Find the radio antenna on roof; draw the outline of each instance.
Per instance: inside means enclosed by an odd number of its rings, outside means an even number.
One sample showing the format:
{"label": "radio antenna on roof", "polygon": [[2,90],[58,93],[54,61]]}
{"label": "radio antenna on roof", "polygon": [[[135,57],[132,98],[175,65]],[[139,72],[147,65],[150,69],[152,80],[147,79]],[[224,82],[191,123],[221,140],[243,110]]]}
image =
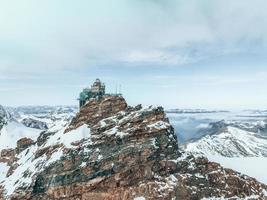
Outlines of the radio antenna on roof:
{"label": "radio antenna on roof", "polygon": [[118,87],[116,82],[116,88],[115,93],[117,96],[117,87]]}
{"label": "radio antenna on roof", "polygon": [[121,84],[119,84],[119,94],[121,94]]}

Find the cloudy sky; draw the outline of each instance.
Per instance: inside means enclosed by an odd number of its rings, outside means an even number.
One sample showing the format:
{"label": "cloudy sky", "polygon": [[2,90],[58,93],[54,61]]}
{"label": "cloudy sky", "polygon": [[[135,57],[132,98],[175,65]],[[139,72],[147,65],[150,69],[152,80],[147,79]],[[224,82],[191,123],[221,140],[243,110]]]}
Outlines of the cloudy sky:
{"label": "cloudy sky", "polygon": [[0,104],[12,106],[23,105],[40,105],[77,104],[76,98],[81,89],[90,84],[97,76],[106,83],[108,92],[114,92],[117,85],[122,85],[122,92],[130,104],[144,103],[162,105],[169,108],[173,107],[186,108],[267,108],[267,0],[261,0],[155,0],[49,0],[44,1],[28,0],[12,0],[8,1],[0,0]]}

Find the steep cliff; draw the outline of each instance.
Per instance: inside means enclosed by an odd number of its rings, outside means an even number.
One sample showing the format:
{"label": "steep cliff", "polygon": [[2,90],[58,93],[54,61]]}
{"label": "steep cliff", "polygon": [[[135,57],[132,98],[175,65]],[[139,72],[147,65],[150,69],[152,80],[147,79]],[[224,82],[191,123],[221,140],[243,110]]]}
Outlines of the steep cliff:
{"label": "steep cliff", "polygon": [[38,129],[43,130],[47,130],[48,128],[48,127],[47,123],[41,121],[33,118],[27,117],[29,118],[25,118],[20,122],[23,124],[27,127]]}
{"label": "steep cliff", "polygon": [[1,151],[1,158],[0,162],[4,173],[0,177],[2,199],[88,199],[92,200],[131,199],[178,199],[191,200],[212,197],[223,197],[237,199],[237,197],[249,197],[253,199],[263,199],[266,186],[251,178],[228,169],[222,168],[219,164],[213,163],[202,157],[197,157],[179,152],[176,135],[165,114],[162,107],[152,107],[142,108],[141,106],[129,107],[123,98],[118,96],[108,96],[98,100],[91,100],[85,104],[69,124],[62,128],[54,127],[44,132],[34,141],[25,138],[19,142],[16,149],[5,150]]}
{"label": "steep cliff", "polygon": [[6,111],[4,107],[0,105],[0,130],[1,130],[3,126],[7,124],[7,122],[10,118],[11,117],[10,114]]}

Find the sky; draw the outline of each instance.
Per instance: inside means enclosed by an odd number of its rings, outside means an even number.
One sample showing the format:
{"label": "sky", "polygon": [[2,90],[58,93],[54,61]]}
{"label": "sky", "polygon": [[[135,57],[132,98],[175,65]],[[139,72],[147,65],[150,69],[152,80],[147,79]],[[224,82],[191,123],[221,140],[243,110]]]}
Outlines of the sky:
{"label": "sky", "polygon": [[117,85],[121,85],[121,92],[131,106],[140,103],[146,105],[161,105],[167,108],[243,109],[253,108],[267,109],[267,0],[237,0],[233,1],[217,0],[78,0],[48,0],[44,1],[28,0],[12,0],[8,1],[0,0],[0,104],[7,106],[34,105],[75,105],[80,91],[85,87],[90,86],[96,78],[100,78],[106,85],[108,92],[115,92]]}

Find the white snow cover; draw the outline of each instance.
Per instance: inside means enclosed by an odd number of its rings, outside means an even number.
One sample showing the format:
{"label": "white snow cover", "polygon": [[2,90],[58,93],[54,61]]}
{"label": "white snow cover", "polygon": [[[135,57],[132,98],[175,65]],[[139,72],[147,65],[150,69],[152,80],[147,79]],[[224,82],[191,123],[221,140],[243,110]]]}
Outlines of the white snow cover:
{"label": "white snow cover", "polygon": [[21,186],[25,186],[30,185],[32,181],[32,177],[38,172],[42,171],[47,166],[58,160],[62,157],[63,153],[63,147],[55,150],[50,157],[45,154],[35,159],[35,152],[43,148],[57,144],[63,144],[64,147],[69,148],[75,148],[72,144],[74,142],[86,138],[90,141],[90,129],[86,126],[88,125],[84,125],[74,130],[64,134],[64,128],[63,128],[54,134],[50,136],[45,144],[40,147],[39,148],[37,144],[33,145],[26,149],[17,156],[18,158],[17,164],[19,165],[14,171],[14,173],[8,177],[6,177],[6,173],[8,168],[5,164],[1,163],[0,168],[0,182],[3,181],[2,185],[3,185],[6,191],[7,196],[11,195],[15,189]]}
{"label": "white snow cover", "polygon": [[6,177],[6,173],[7,173],[9,168],[6,163],[0,163],[0,184]]}
{"label": "white snow cover", "polygon": [[50,136],[45,145],[45,146],[49,146],[59,144],[63,144],[65,147],[70,148],[74,146],[70,143],[84,139],[89,139],[89,141],[91,136],[90,132],[90,128],[88,128],[88,125],[83,125],[79,127],[78,128],[66,133],[64,133],[64,130],[66,129],[62,129],[55,134],[51,136]]}
{"label": "white snow cover", "polygon": [[147,126],[150,128],[161,129],[165,129],[169,128],[170,124],[166,122],[162,121],[158,121],[156,122]]}
{"label": "white snow cover", "polygon": [[[104,132],[104,134],[109,135],[113,135],[122,138],[129,134],[129,132],[133,131],[134,128],[129,128],[125,130],[124,131],[124,132],[118,130],[118,127],[129,120],[135,120],[135,118],[138,118],[143,112],[147,112],[152,110],[156,108],[157,107],[148,106],[150,107],[145,107],[140,110],[135,111],[131,113],[128,115],[126,115],[125,111],[121,111],[116,114],[124,115],[122,119],[119,119],[115,116],[109,117],[101,120],[99,123],[101,127],[105,127],[110,123],[105,123],[108,121],[112,121],[116,124],[118,124],[116,126]],[[150,130],[157,129],[164,129],[169,128],[170,124],[166,122],[162,121],[157,121],[157,122],[149,125],[146,127]]]}
{"label": "white snow cover", "polygon": [[3,185],[6,191],[7,196],[12,194],[17,187],[21,186],[30,185],[32,180],[32,175],[43,170],[45,166],[47,166],[60,158],[62,154],[62,150],[57,151],[52,154],[50,158],[49,158],[45,155],[42,156],[36,159],[34,159],[35,153],[38,149],[37,145],[34,145],[25,150],[18,155],[18,159],[17,163],[19,166],[15,169],[13,174],[8,177],[5,178],[2,185]]}
{"label": "white snow cover", "polygon": [[185,150],[188,151],[198,153],[205,155],[221,155],[229,157],[233,157],[256,156],[262,156],[263,154],[267,155],[267,137],[258,137],[255,133],[242,130],[234,127],[228,126],[226,131],[219,134],[212,135],[208,135],[195,142],[190,143],[185,146]]}
{"label": "white snow cover", "polygon": [[135,197],[134,200],[145,200],[145,197],[141,196],[139,197]]}
{"label": "white snow cover", "polygon": [[41,117],[43,118],[39,117],[37,117],[33,115],[29,114],[30,115],[20,114],[20,119],[17,120],[19,121],[23,121],[21,120],[26,119],[28,118],[40,121],[46,123],[48,125],[49,125],[53,124],[53,120],[50,118]]}
{"label": "white snow cover", "polygon": [[[58,124],[68,123],[75,115],[75,113],[72,109],[64,111],[64,107],[58,106],[60,107],[54,106],[56,107],[50,107],[46,109],[46,107],[32,107],[33,111],[33,113],[26,112],[31,110],[31,107],[27,108],[25,108],[26,113],[22,112],[20,112],[19,118],[16,118],[16,120],[18,120],[20,122],[25,119],[29,118],[32,119],[37,120],[44,123],[49,127],[47,128],[51,128],[54,126],[58,126]],[[62,113],[57,111],[57,110],[61,110],[63,111]],[[39,114],[38,112],[39,110]]]}
{"label": "white snow cover", "polygon": [[[235,200],[248,200],[261,198],[260,197],[256,195],[252,195],[244,198],[234,197]],[[228,199],[230,198],[220,197],[209,197],[207,198],[203,198],[200,200],[230,200]],[[233,199],[234,198],[232,198],[229,199]]]}
{"label": "white snow cover", "polygon": [[[252,177],[263,183],[267,184],[267,172],[266,168],[267,164],[267,159],[266,155],[267,149],[267,138],[263,137],[258,137],[256,133],[254,133],[242,130],[241,129],[229,126],[226,131],[222,132],[222,133],[210,136],[206,136],[195,142],[188,144],[185,149],[188,152],[192,152],[196,154],[204,155],[211,161],[219,163],[225,168],[229,168]],[[244,156],[243,152],[244,153],[249,155]]]}
{"label": "white snow cover", "polygon": [[[43,122],[47,124],[49,128],[49,131],[54,132],[56,132],[60,130],[67,125],[70,121],[74,114],[74,112],[60,113],[56,113],[34,114],[26,114],[22,113],[19,115],[19,119],[14,119],[12,115],[12,118],[9,113],[1,106],[0,105],[2,116],[3,114],[8,115],[8,119],[7,124],[8,125],[4,125],[2,129],[0,131],[0,151],[1,149],[10,148],[15,148],[16,146],[17,140],[22,139],[20,138],[27,137],[36,140],[39,135],[42,131],[42,130],[27,127],[21,123],[21,119],[22,120],[26,118],[30,118]],[[40,107],[41,111],[42,111],[42,107]],[[54,110],[58,107],[55,107]]]}
{"label": "white snow cover", "polygon": [[8,124],[3,127],[0,132],[0,151],[1,149],[10,148],[15,148],[17,140],[22,139],[20,138],[26,137],[30,138],[34,140],[37,139],[37,138],[42,130],[25,127],[24,125],[18,122],[14,121],[9,121]]}

